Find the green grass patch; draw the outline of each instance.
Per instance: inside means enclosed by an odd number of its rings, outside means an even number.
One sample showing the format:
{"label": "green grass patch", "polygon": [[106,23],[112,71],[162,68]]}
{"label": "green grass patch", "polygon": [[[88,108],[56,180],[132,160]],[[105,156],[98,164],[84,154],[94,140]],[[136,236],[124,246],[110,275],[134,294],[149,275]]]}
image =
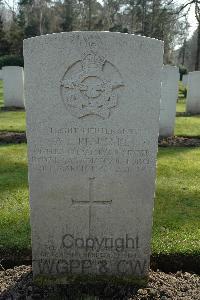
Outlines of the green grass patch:
{"label": "green grass patch", "polygon": [[158,161],[156,197],[154,215],[153,238],[153,252],[157,254],[162,253],[171,254],[171,253],[194,254],[200,253],[200,228],[199,224],[200,212],[200,203],[199,199],[200,191],[199,179],[200,167],[200,148],[166,148],[159,150]]}
{"label": "green grass patch", "polygon": [[[0,131],[8,131],[8,132],[12,131],[17,132],[21,132],[25,131],[26,127],[25,116],[25,112],[23,111],[4,111],[0,110]],[[1,79],[0,82],[0,109],[3,105],[3,83]]]}
{"label": "green grass patch", "polygon": [[5,131],[12,132],[10,131],[17,132],[23,132],[26,130],[25,113],[24,111],[0,111],[0,131]]}
{"label": "green grass patch", "polygon": [[[179,136],[194,137],[200,137],[200,115],[191,115],[193,116],[188,116],[182,117],[184,116],[178,116],[176,117],[175,130],[175,135]],[[176,111],[179,112],[186,112],[186,100],[183,95],[180,98],[180,94],[182,94],[184,88],[181,82],[179,82],[179,98],[178,102],[176,106]]]}
{"label": "green grass patch", "polygon": [[181,117],[183,116],[176,117],[175,134],[175,135],[180,136],[186,136],[190,137],[192,136],[196,137],[200,137],[200,115],[195,115],[197,116],[191,116]]}
{"label": "green grass patch", "polygon": [[[162,253],[169,254],[177,253],[182,254],[193,254],[200,253],[200,228],[199,224],[200,212],[200,203],[199,199],[200,191],[199,179],[200,169],[200,149],[196,148],[163,148],[159,150],[158,160],[157,183],[156,196],[154,214],[153,238],[152,242],[154,255]],[[21,250],[26,249],[30,249],[30,235],[28,195],[26,144],[18,145],[0,145],[0,221],[1,249],[12,249]]]}
{"label": "green grass patch", "polygon": [[0,249],[14,249],[18,250],[30,248],[30,237],[29,214],[28,194],[27,171],[27,160],[26,147],[25,143],[20,145],[12,145],[0,146],[0,237]]}
{"label": "green grass patch", "polygon": [[176,105],[176,112],[186,112],[186,101],[184,98],[180,100],[179,99]]}
{"label": "green grass patch", "polygon": [[[188,116],[182,117],[184,116],[178,116],[176,117],[175,130],[175,135],[179,136],[183,136],[192,137],[192,136],[196,137],[200,137],[200,116],[198,115],[194,116]],[[185,88],[184,87],[182,84],[182,82],[179,82],[179,99],[176,105],[176,111],[179,112],[186,112],[186,100],[183,93]]]}

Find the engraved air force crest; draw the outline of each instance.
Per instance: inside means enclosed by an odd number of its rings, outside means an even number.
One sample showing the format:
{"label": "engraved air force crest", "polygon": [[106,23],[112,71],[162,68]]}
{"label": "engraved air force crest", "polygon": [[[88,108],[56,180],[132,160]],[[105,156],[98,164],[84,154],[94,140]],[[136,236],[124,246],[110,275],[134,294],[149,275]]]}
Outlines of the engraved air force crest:
{"label": "engraved air force crest", "polygon": [[108,61],[103,57],[97,54],[97,52],[90,50],[83,55],[81,60],[78,61],[71,65],[65,73],[61,82],[61,96],[68,111],[74,116],[78,118],[82,118],[91,115],[95,115],[105,119],[109,118],[112,109],[118,105],[118,100],[121,86],[124,86],[121,75],[115,66]]}

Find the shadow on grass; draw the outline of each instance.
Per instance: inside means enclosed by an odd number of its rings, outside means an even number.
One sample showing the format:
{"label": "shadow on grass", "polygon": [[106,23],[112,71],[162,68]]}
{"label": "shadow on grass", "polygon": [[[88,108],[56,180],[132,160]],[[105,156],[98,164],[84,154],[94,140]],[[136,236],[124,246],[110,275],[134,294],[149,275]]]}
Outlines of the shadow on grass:
{"label": "shadow on grass", "polygon": [[21,187],[28,187],[28,171],[27,164],[18,162],[10,161],[8,159],[0,162],[0,178],[1,176],[0,185],[0,191],[3,192],[3,190],[12,190]]}
{"label": "shadow on grass", "polygon": [[195,117],[200,118],[200,113],[198,114],[193,114],[185,112],[176,112],[176,117],[179,118],[183,117],[186,118],[190,118]]}
{"label": "shadow on grass", "polygon": [[0,112],[3,113],[1,112],[14,111],[18,111],[16,112],[20,111],[25,112],[25,108],[17,107],[14,106],[8,107],[3,106],[5,107],[0,107]]}
{"label": "shadow on grass", "polygon": [[151,268],[155,271],[159,270],[167,273],[171,272],[174,273],[178,271],[189,272],[193,273],[200,274],[200,267],[199,269],[200,263],[200,255],[196,255],[190,254],[192,255],[179,254],[175,253],[173,254],[158,254],[160,255],[152,254],[151,257]]}

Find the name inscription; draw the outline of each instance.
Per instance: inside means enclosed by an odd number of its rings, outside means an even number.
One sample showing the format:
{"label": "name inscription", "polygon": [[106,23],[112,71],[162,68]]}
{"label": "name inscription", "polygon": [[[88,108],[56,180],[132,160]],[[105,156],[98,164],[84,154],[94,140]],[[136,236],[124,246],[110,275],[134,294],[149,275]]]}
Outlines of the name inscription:
{"label": "name inscription", "polygon": [[110,128],[53,128],[51,127],[46,129],[45,136],[43,143],[32,148],[29,160],[31,167],[40,172],[65,173],[89,173],[97,171],[102,171],[104,172],[111,171],[115,173],[129,173],[135,170],[145,170],[146,166],[152,163],[154,160],[148,148],[150,141],[146,140],[147,141],[139,140],[143,134],[133,129],[128,129],[120,128],[116,129]]}

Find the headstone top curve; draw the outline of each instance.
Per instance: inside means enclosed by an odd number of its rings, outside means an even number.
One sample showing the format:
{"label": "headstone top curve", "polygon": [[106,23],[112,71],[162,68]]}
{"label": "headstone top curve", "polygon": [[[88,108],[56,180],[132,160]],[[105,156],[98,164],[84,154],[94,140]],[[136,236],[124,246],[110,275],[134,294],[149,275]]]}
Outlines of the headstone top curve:
{"label": "headstone top curve", "polygon": [[101,31],[73,31],[69,32],[65,32],[48,34],[37,36],[25,39],[23,42],[25,47],[30,41],[47,40],[49,40],[65,36],[78,35],[95,35],[93,34],[100,35],[104,36],[102,35],[118,36],[122,37],[126,36],[128,38],[133,38],[137,40],[140,40],[151,41],[154,43],[160,44],[162,45],[165,43],[161,40],[159,40],[157,39],[139,35],[131,34],[117,32]]}
{"label": "headstone top curve", "polygon": [[2,67],[2,70],[6,68],[9,69],[13,68],[18,69],[23,69],[23,67],[21,66],[16,66],[12,65],[14,66],[6,66]]}

